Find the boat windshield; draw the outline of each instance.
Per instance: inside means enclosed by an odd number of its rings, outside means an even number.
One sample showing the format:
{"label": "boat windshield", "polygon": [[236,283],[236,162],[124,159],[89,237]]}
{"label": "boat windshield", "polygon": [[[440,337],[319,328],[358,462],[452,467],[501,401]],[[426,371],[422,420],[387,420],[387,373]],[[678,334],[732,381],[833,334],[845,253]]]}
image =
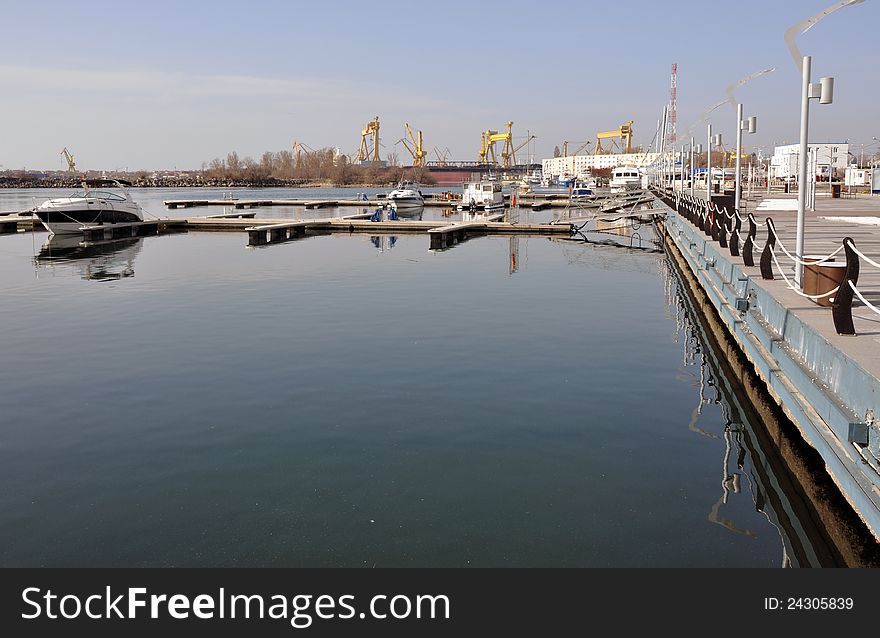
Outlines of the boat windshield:
{"label": "boat windshield", "polygon": [[118,194],[104,191],[87,190],[89,191],[82,191],[72,194],[70,198],[91,198],[102,199],[121,202],[126,201],[126,198]]}

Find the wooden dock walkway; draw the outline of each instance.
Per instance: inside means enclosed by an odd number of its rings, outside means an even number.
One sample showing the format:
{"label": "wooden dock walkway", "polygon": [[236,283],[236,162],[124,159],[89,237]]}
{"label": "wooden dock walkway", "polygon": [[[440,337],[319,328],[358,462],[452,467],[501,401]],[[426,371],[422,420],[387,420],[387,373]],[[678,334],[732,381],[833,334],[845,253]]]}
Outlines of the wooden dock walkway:
{"label": "wooden dock walkway", "polygon": [[[379,208],[388,206],[388,200],[383,198],[364,199],[329,199],[325,200],[305,199],[248,199],[244,200],[216,199],[164,200],[164,205],[170,209],[217,206],[223,206],[238,209],[248,209],[260,207],[303,207],[307,209],[313,209],[331,207],[364,207]],[[437,199],[426,197],[424,207],[432,207],[451,208],[460,204],[460,199],[453,200]]]}

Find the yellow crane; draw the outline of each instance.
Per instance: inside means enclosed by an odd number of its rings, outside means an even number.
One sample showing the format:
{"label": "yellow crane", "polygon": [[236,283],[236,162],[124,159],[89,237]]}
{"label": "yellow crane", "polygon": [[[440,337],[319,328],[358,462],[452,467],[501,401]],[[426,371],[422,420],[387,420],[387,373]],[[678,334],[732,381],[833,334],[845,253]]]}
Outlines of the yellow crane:
{"label": "yellow crane", "polygon": [[[631,153],[632,149],[633,121],[628,121],[620,125],[618,129],[610,131],[598,132],[594,154],[605,154],[613,152],[614,148],[619,148],[622,152]],[[606,148],[602,146],[602,141],[611,139],[611,145]],[[617,139],[625,140],[625,146],[622,148],[618,147]]]}
{"label": "yellow crane", "polygon": [[[586,141],[573,152],[572,155],[577,155],[591,143],[591,140]],[[568,157],[567,149],[569,142],[564,140],[562,148],[562,157]]]}
{"label": "yellow crane", "polygon": [[292,147],[292,151],[297,165],[301,164],[302,158],[303,153],[309,154],[315,152],[315,150],[309,146],[303,143],[298,141],[294,141]]}
{"label": "yellow crane", "polygon": [[[380,125],[378,116],[376,116],[362,129],[360,146],[357,155],[358,162],[369,161],[376,163],[380,162],[379,139],[379,131]],[[372,136],[371,144],[368,146],[367,138]],[[372,145],[372,151],[369,149]]]}
{"label": "yellow crane", "polygon": [[524,147],[536,137],[535,135],[529,135],[524,141],[515,147],[511,147],[508,152],[508,146],[506,145],[504,150],[502,150],[502,166],[507,168],[516,166],[516,158],[515,153]]}
{"label": "yellow crane", "polygon": [[67,174],[74,177],[76,176],[76,168],[74,158],[67,148],[68,147],[64,147],[60,153],[66,160],[68,165]]}
{"label": "yellow crane", "polygon": [[404,146],[413,158],[412,166],[417,167],[424,166],[427,153],[423,148],[423,138],[421,129],[417,133],[417,138],[413,133],[408,123],[405,122],[404,124],[409,143],[406,138],[401,138],[400,142],[402,142]]}
{"label": "yellow crane", "polygon": [[508,121],[505,125],[508,131],[501,133],[496,130],[487,130],[481,133],[481,146],[479,157],[481,163],[498,164],[495,148],[495,144],[499,142],[504,142],[504,146],[501,152],[502,161],[501,166],[505,168],[509,168],[515,164],[515,150],[513,144],[513,138],[512,131],[513,121]]}

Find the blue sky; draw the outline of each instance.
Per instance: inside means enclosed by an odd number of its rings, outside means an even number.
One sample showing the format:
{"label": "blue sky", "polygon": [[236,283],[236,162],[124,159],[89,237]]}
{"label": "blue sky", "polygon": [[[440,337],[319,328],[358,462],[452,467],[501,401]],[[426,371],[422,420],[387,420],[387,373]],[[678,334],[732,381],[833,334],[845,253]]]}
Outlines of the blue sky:
{"label": "blue sky", "polygon": [[[381,116],[384,152],[406,153],[393,143],[403,135],[403,121],[424,131],[426,147],[450,148],[453,159],[476,159],[480,131],[514,120],[514,135],[537,134],[537,157],[547,156],[564,140],[584,140],[633,119],[637,142],[649,143],[668,95],[671,62],[678,62],[678,130],[681,135],[707,107],[725,98],[725,87],[755,71],[773,66],[777,71],[756,79],[736,92],[748,115],[759,116],[759,133],[746,140],[748,150],[797,140],[801,77],[782,38],[786,28],[832,4],[832,0],[709,2],[678,1],[554,2],[268,2],[24,2],[3,0],[0,45],[0,164],[4,168],[62,168],[61,147],[71,148],[81,169],[198,168],[203,162],[235,150],[242,156],[289,148],[293,140],[350,151],[358,146],[360,128],[375,115]],[[879,0],[868,0],[831,15],[797,40],[802,52],[813,56],[813,75],[835,75],[835,103],[825,107],[812,102],[811,139],[868,143],[880,136],[877,31],[880,21]],[[710,115],[713,126],[732,142],[736,112],[726,105]]]}

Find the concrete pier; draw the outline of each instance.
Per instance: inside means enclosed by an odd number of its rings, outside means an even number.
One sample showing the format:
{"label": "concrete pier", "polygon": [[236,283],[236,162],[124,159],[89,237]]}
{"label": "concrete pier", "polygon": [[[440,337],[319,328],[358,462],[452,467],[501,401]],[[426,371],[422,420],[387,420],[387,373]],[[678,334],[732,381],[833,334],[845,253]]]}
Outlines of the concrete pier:
{"label": "concrete pier", "polygon": [[[880,414],[880,317],[863,304],[852,307],[856,336],[838,335],[829,309],[794,292],[780,275],[793,279],[793,263],[777,248],[773,279],[763,279],[759,265],[746,265],[745,260],[675,211],[676,200],[667,194],[660,194],[670,208],[663,229],[666,243],[672,253],[699,283],[721,321],[767,387],[770,395],[821,457],[833,482],[873,534],[880,540],[880,431],[874,417]],[[807,212],[805,254],[828,255],[840,246],[844,237],[850,237],[863,253],[880,262],[880,199],[844,200],[830,198],[817,201],[817,212]],[[792,206],[773,200],[759,205],[754,213],[760,229],[756,241],[759,250],[767,242],[766,216],[772,217],[780,243],[793,253],[796,216]],[[857,284],[871,302],[880,302],[880,270],[864,264]]]}

